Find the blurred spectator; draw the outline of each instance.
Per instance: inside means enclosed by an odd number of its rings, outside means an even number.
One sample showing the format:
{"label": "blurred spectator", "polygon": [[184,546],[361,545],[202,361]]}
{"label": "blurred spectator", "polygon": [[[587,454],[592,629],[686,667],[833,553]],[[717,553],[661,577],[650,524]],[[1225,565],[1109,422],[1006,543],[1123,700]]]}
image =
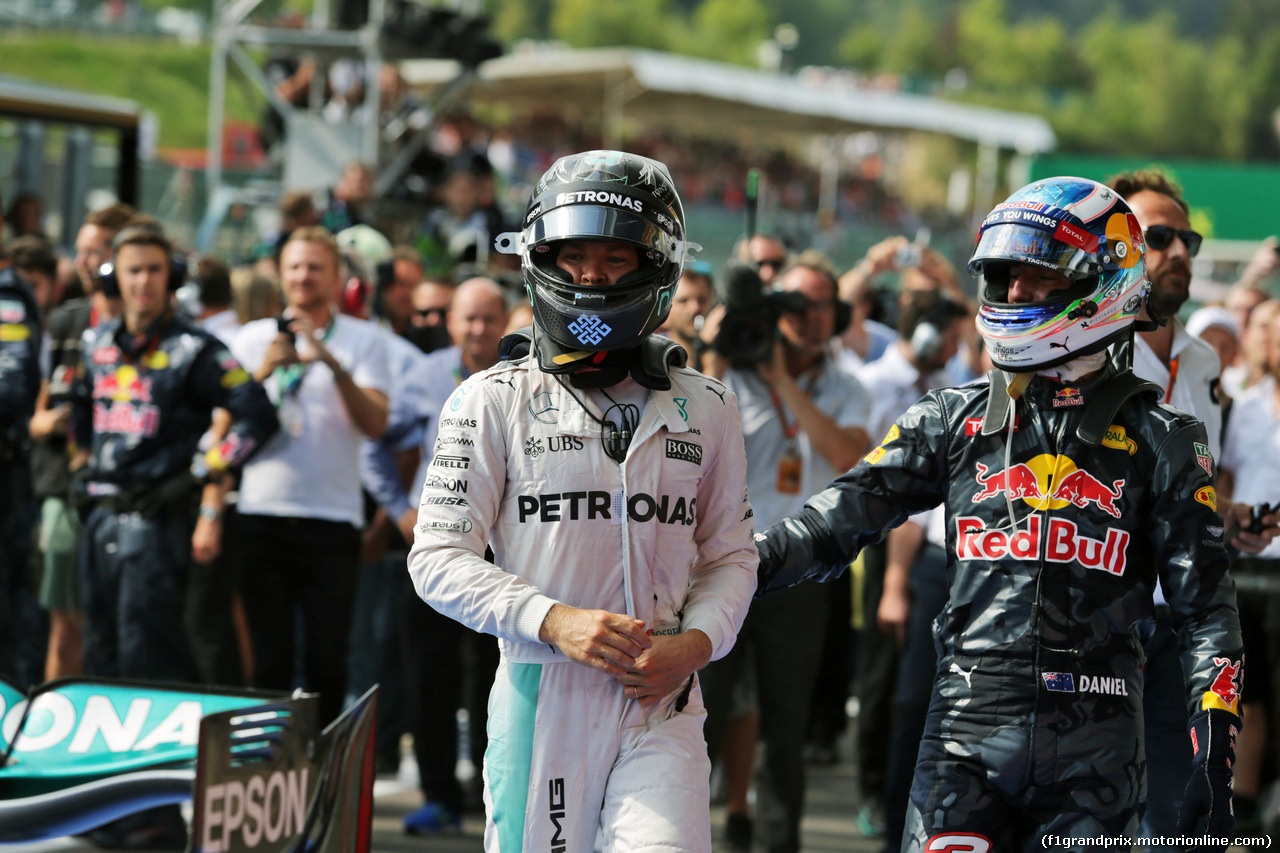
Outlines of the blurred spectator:
{"label": "blurred spectator", "polygon": [[[315,59],[309,58],[299,59],[293,56],[277,56],[269,60],[264,67],[264,74],[273,86],[276,95],[284,102],[296,108],[305,108],[308,102],[310,87],[316,71]],[[264,109],[259,125],[259,132],[263,149],[270,152],[285,138],[286,128],[284,117],[269,103]]]}
{"label": "blurred spectator", "polygon": [[445,179],[440,191],[441,205],[428,214],[419,228],[417,243],[429,272],[439,272],[458,264],[470,263],[482,268],[486,265],[494,237],[505,230],[500,214],[492,204],[491,195],[487,206],[483,191],[485,183],[492,178],[492,167],[484,157],[468,156],[460,159]]}
{"label": "blurred spectator", "polygon": [[366,107],[365,64],[355,59],[339,58],[331,63],[328,69],[328,98],[322,109],[322,114],[328,122],[364,124],[368,119],[368,111]]}
{"label": "blurred spectator", "polygon": [[1280,309],[1280,301],[1265,298],[1259,301],[1256,296],[1263,292],[1237,286],[1228,296],[1228,307],[1241,325],[1240,352],[1235,364],[1223,372],[1222,383],[1227,394],[1233,398],[1260,379],[1266,373],[1266,344],[1269,322],[1276,311]]}
{"label": "blurred spectator", "polygon": [[[1240,695],[1246,728],[1254,727],[1247,751],[1242,751],[1235,765],[1235,810],[1241,831],[1262,831],[1259,821],[1266,821],[1270,831],[1276,816],[1261,809],[1262,776],[1275,743],[1274,723],[1277,700],[1275,678],[1276,636],[1271,620],[1280,596],[1275,580],[1280,572],[1280,538],[1255,553],[1238,554],[1231,567],[1238,586],[1241,629],[1250,664],[1258,674],[1245,682]],[[1226,424],[1218,474],[1219,503],[1229,501],[1239,513],[1241,508],[1269,504],[1273,510],[1266,523],[1274,523],[1280,492],[1280,314],[1272,312],[1267,331],[1266,373],[1234,400],[1230,419]]]}
{"label": "blurred spectator", "polygon": [[898,336],[894,329],[870,317],[876,306],[872,276],[866,273],[861,264],[844,274],[839,281],[841,298],[850,304],[852,311],[850,325],[839,337],[841,365],[846,369],[855,371],[864,365],[880,358],[891,343],[897,340]]}
{"label": "blurred spectator", "polygon": [[531,326],[533,322],[533,313],[532,304],[526,297],[517,302],[510,312],[507,325],[506,334]]}
{"label": "blurred spectator", "polygon": [[[181,624],[189,560],[202,539],[219,540],[221,507],[200,503],[201,485],[244,463],[278,427],[275,413],[262,390],[213,337],[174,312],[169,300],[170,246],[164,235],[149,227],[135,226],[123,230],[112,245],[124,310],[120,318],[86,332],[84,369],[76,379],[72,395],[72,429],[85,466],[78,478],[88,509],[80,566],[86,612],[86,671],[97,676],[189,680],[190,662]],[[231,411],[234,422],[226,439],[203,454],[197,446],[216,405]],[[203,485],[205,500],[216,486]]]}
{"label": "blurred spectator", "polygon": [[280,226],[278,233],[264,241],[254,250],[254,262],[258,273],[279,280],[278,260],[280,252],[291,233],[297,228],[320,224],[321,213],[316,206],[313,194],[309,191],[291,191],[283,196],[279,204]]}
{"label": "blurred spectator", "polygon": [[431,352],[449,346],[451,342],[447,326],[449,307],[456,287],[450,279],[428,278],[421,281],[413,290],[411,297],[413,307],[410,316],[410,325],[403,335],[424,352]]}
{"label": "blurred spectator", "polygon": [[1268,280],[1280,266],[1280,238],[1271,235],[1263,241],[1240,273],[1237,285],[1247,288],[1265,291]]}
{"label": "blurred spectator", "polygon": [[[747,462],[747,482],[757,529],[798,510],[813,490],[853,466],[869,446],[865,426],[870,403],[860,382],[830,361],[829,348],[839,311],[836,276],[823,257],[807,252],[777,276],[781,290],[802,294],[809,305],[803,313],[784,313],[777,323],[779,336],[768,361],[754,366],[732,366],[718,352],[707,355],[708,374],[722,379],[737,395],[743,424]],[[758,776],[757,836],[740,803],[729,803],[726,832],[737,850],[750,845],[753,834],[765,850],[779,853],[798,852],[805,791],[804,748],[833,589],[808,582],[768,598],[753,601],[737,641],[730,653],[702,670],[700,675],[707,712],[706,737],[712,759],[719,759],[727,721],[733,710],[733,692],[748,666],[753,667],[759,706],[759,735],[766,749]]]}
{"label": "blurred spectator", "polygon": [[[49,317],[61,300],[61,283],[58,277],[58,261],[48,241],[39,235],[20,236],[9,244],[9,255],[12,267],[21,275],[31,288],[46,328]],[[47,349],[42,355],[42,372],[47,370]]]}
{"label": "blurred spectator", "polygon": [[[1206,342],[1188,334],[1177,315],[1190,295],[1191,263],[1201,247],[1201,235],[1191,230],[1189,205],[1178,188],[1160,170],[1140,170],[1111,177],[1107,184],[1127,201],[1145,236],[1144,258],[1150,289],[1139,320],[1161,317],[1167,321],[1157,328],[1141,330],[1133,337],[1132,368],[1134,374],[1163,388],[1163,403],[1190,413],[1204,424],[1211,459],[1222,459],[1222,411],[1216,392],[1220,370],[1219,356]],[[1177,628],[1165,610],[1159,611],[1143,643],[1147,659],[1144,667],[1143,720],[1147,759],[1147,797],[1139,828],[1143,836],[1174,836],[1179,820],[1179,798],[1192,774],[1193,749],[1187,737],[1188,715],[1185,700],[1185,673],[1178,653]],[[1244,722],[1234,783],[1238,798],[1256,799],[1257,774],[1248,771],[1248,753],[1260,732],[1255,695],[1242,699],[1241,715]],[[1164,589],[1157,580],[1155,592],[1156,605],[1166,605]],[[1217,496],[1217,510],[1226,516],[1227,495]]]}
{"label": "blurred spectator", "polygon": [[68,300],[85,296],[75,265],[74,256],[59,255],[57,267],[58,287],[60,295],[59,305]]}
{"label": "blurred spectator", "polygon": [[[72,392],[72,429],[78,448],[78,494],[86,506],[79,572],[85,609],[85,669],[92,676],[179,681],[192,680],[192,663],[183,620],[190,563],[201,552],[217,551],[221,537],[222,489],[215,480],[243,464],[279,426],[265,394],[216,339],[174,311],[170,301],[172,246],[158,229],[143,225],[125,228],[112,242],[113,262],[123,305],[122,316],[85,333],[83,367]],[[182,846],[187,828],[176,805],[139,812],[91,833],[101,846],[120,847],[132,836],[145,833],[159,846]],[[214,407],[228,409],[234,421],[230,434],[206,453],[197,444],[209,425]]]}
{"label": "blurred spectator", "polygon": [[455,285],[447,279],[437,278],[425,278],[414,290],[412,299],[414,312],[413,324],[419,326],[444,326],[447,322],[449,307],[454,294]]}
{"label": "blurred spectator", "polygon": [[230,272],[234,308],[237,319],[241,325],[257,320],[280,315],[283,305],[283,297],[276,280],[259,274],[249,267],[238,267]]}
{"label": "blurred spectator", "polygon": [[[497,638],[472,632],[459,623],[438,613],[419,599],[411,584],[404,585],[400,604],[400,655],[424,805],[405,819],[406,832],[430,835],[438,823],[450,823],[461,815],[466,801],[454,772],[459,754],[455,713],[460,706],[469,708],[472,742],[466,749],[479,767],[485,739],[483,688],[490,684],[497,664]],[[459,285],[449,313],[449,329],[454,345],[425,357],[424,366],[394,402],[387,433],[366,455],[366,469],[373,472],[370,488],[407,541],[412,541],[417,515],[416,490],[429,479],[453,484],[448,487],[459,493],[466,491],[466,479],[450,479],[431,465],[441,413],[448,398],[465,378],[498,362],[498,344],[507,327],[506,297],[501,287],[487,278],[473,278]],[[407,490],[395,473],[390,451],[410,440],[416,441],[420,462]],[[481,689],[472,697],[463,696],[464,682]],[[407,580],[402,557],[399,564],[400,576]],[[466,661],[473,662],[468,674]]]}
{"label": "blurred spectator", "polygon": [[41,312],[30,287],[10,266],[0,270],[0,672],[10,673],[23,688],[40,682],[42,653],[32,648],[34,639],[44,632],[35,624],[38,614],[27,569],[36,514],[27,449],[29,425],[41,389],[40,360],[42,334]]}
{"label": "blurred spectator", "polygon": [[412,246],[394,246],[389,262],[379,265],[377,280],[377,293],[375,303],[375,312],[381,322],[389,326],[397,335],[404,335],[414,323],[415,316],[414,301],[415,289],[425,280],[421,256]]}
{"label": "blurred spectator", "polygon": [[1247,325],[1249,317],[1254,308],[1269,298],[1268,292],[1260,287],[1247,282],[1241,281],[1231,287],[1224,303],[1226,308],[1231,311],[1235,319],[1237,329],[1242,333]]}
{"label": "blurred spectator", "polygon": [[868,423],[869,434],[882,438],[896,419],[927,391],[953,384],[946,372],[947,364],[956,353],[968,330],[970,316],[965,305],[940,292],[924,290],[911,293],[905,299],[899,319],[898,339],[886,349],[882,357],[859,370],[857,375],[871,394],[871,411]]}
{"label": "blurred spectator", "polygon": [[669,315],[659,332],[678,342],[689,355],[689,365],[695,369],[701,369],[700,358],[703,346],[699,335],[713,300],[713,289],[709,265],[696,262],[686,266],[677,285]]}
{"label": "blurred spectator", "polygon": [[1260,304],[1251,312],[1245,332],[1242,338],[1242,346],[1245,352],[1246,364],[1246,371],[1241,383],[1242,388],[1250,387],[1265,377],[1268,371],[1268,353],[1274,338],[1272,322],[1280,312],[1280,300],[1271,299]]}
{"label": "blurred spectator", "polygon": [[45,680],[83,673],[84,639],[80,585],[76,566],[80,531],[79,516],[66,502],[71,489],[70,459],[77,449],[69,430],[71,413],[70,398],[72,384],[81,370],[82,337],[86,330],[117,317],[123,308],[117,292],[110,296],[102,286],[96,270],[108,259],[111,240],[135,213],[128,205],[114,205],[89,213],[77,234],[74,267],[85,296],[64,302],[49,317],[49,363],[30,425],[33,439],[32,458],[36,497],[40,504],[43,566],[39,600],[50,619],[48,650],[45,666]]}
{"label": "blurred spectator", "polygon": [[14,239],[29,236],[47,239],[44,231],[43,220],[44,213],[42,197],[38,194],[30,192],[16,194],[4,215],[4,220],[9,229],[10,237]]}
{"label": "blurred spectator", "polygon": [[355,225],[366,224],[366,208],[372,197],[373,182],[375,177],[373,169],[364,163],[354,162],[347,165],[341,174],[337,183],[329,192],[329,201],[319,223],[332,233],[336,234]]}
{"label": "blurred spectator", "polygon": [[223,262],[215,258],[204,256],[197,262],[194,273],[177,291],[176,295],[180,306],[207,331],[222,340],[227,346],[231,344],[241,324],[233,307],[233,298],[229,268]]}
{"label": "blurred spectator", "polygon": [[[243,471],[239,506],[243,553],[242,589],[253,642],[254,685],[285,690],[293,686],[296,662],[302,660],[306,688],[320,692],[322,723],[333,720],[341,709],[346,683],[347,651],[364,519],[358,465],[360,439],[380,436],[386,428],[389,372],[384,343],[374,326],[332,311],[341,287],[339,250],[333,237],[321,227],[294,230],[281,255],[282,278],[287,305],[283,320],[265,319],[246,324],[237,336],[235,353],[264,385],[280,413],[282,431]],[[294,608],[301,618],[300,635],[295,634]],[[303,649],[296,648],[295,635],[302,638]]]}
{"label": "blurred spectator", "polygon": [[771,287],[776,277],[787,264],[789,253],[785,242],[778,236],[762,234],[757,234],[745,241],[739,241],[735,250],[735,257],[748,263],[759,273],[764,289]]}
{"label": "blurred spectator", "polygon": [[[886,797],[887,780],[895,775],[890,763],[891,740],[884,737],[878,721],[892,719],[900,646],[898,639],[881,628],[878,612],[886,589],[901,589],[902,578],[889,576],[889,554],[885,546],[876,545],[862,550],[861,631],[859,638],[856,694],[860,705],[856,732],[860,802],[859,824],[867,828],[901,833],[903,814],[889,812]],[[952,384],[946,370],[972,322],[966,307],[938,290],[917,290],[904,293],[898,328],[899,339],[888,346],[882,357],[863,366],[856,374],[871,399],[867,428],[873,438],[884,438],[895,421],[927,391]],[[901,759],[914,764],[914,755],[904,755]],[[898,566],[913,562],[908,556]]]}
{"label": "blurred spectator", "polygon": [[[407,478],[418,468],[419,456],[416,441],[398,439],[397,415],[403,420],[405,412],[417,414],[418,387],[429,376],[421,349],[384,324],[375,326],[386,347],[390,374],[388,430],[380,441],[392,440],[388,469],[372,471],[368,461],[375,445],[371,439],[362,440],[360,470],[364,488],[365,526],[362,532],[361,558],[348,656],[347,703],[353,702],[375,684],[380,685],[376,752],[379,772],[395,772],[400,762],[400,738],[409,728],[407,702],[403,689],[397,625],[401,598],[407,584],[406,564],[408,545],[386,508],[377,504],[376,497],[385,483],[380,477],[402,481],[404,490],[414,488]],[[390,262],[380,265],[379,277],[386,277]]]}
{"label": "blurred spectator", "polygon": [[1205,341],[1218,353],[1220,373],[1234,363],[1240,351],[1239,331],[1235,315],[1229,309],[1219,306],[1203,306],[1189,316],[1185,327],[1188,334]]}

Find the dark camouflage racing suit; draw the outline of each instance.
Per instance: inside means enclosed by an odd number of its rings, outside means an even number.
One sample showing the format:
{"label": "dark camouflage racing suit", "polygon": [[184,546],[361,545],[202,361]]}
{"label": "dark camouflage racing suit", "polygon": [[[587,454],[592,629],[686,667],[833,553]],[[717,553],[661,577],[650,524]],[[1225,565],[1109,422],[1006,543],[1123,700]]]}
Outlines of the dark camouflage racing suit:
{"label": "dark camouflage racing suit", "polygon": [[[951,598],[934,625],[940,658],[912,790],[903,850],[1040,850],[1042,836],[1132,836],[1145,781],[1141,712],[1142,627],[1153,615],[1152,589],[1159,574],[1181,642],[1190,709],[1219,708],[1237,712],[1242,656],[1234,583],[1230,580],[1204,427],[1189,415],[1157,403],[1150,394],[1133,396],[1120,408],[1100,444],[1085,444],[1076,429],[1101,380],[1065,386],[1037,377],[1019,401],[1008,470],[1005,463],[1007,432],[981,434],[990,388],[987,381],[931,392],[901,417],[880,446],[792,517],[766,530],[760,543],[762,590],[779,589],[807,577],[831,578],[841,573],[852,555],[913,513],[943,503],[946,511]],[[1006,497],[1011,501],[1017,530],[1010,523]]]}

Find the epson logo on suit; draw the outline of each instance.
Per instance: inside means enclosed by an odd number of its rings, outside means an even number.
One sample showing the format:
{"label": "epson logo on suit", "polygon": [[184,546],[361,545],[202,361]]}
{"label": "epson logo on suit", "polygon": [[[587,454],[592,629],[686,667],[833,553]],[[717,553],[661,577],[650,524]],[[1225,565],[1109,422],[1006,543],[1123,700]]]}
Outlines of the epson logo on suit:
{"label": "epson logo on suit", "polygon": [[702,462],[702,449],[700,444],[669,438],[666,441],[666,458],[687,461],[700,466]]}
{"label": "epson logo on suit", "polygon": [[429,475],[426,479],[424,486],[430,488],[442,488],[454,492],[460,492],[465,494],[468,490],[468,482],[462,479],[433,475]]}

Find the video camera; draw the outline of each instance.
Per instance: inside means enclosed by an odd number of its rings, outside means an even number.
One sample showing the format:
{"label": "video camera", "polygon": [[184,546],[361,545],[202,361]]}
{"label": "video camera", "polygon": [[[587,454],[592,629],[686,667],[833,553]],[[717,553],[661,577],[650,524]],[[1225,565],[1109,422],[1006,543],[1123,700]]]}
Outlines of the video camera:
{"label": "video camera", "polygon": [[733,367],[750,368],[770,360],[777,335],[777,322],[782,315],[788,313],[800,314],[808,310],[809,300],[804,294],[796,292],[764,291],[762,281],[755,269],[739,264],[731,264],[724,269],[721,278],[721,286],[725,311],[717,338],[710,344],[713,350],[728,359]]}

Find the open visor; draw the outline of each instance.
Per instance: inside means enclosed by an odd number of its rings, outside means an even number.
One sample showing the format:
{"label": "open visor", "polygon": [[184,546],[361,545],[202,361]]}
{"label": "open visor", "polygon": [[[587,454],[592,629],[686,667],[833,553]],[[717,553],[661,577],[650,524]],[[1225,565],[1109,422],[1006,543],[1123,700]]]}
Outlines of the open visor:
{"label": "open visor", "polygon": [[591,239],[629,242],[659,253],[669,262],[679,262],[681,242],[638,214],[618,208],[579,204],[557,208],[545,213],[527,227],[524,234],[524,246],[536,245],[549,241],[576,239]]}
{"label": "open visor", "polygon": [[1100,270],[1096,254],[1059,239],[1053,232],[1027,225],[998,223],[987,227],[982,233],[969,265],[970,272],[975,275],[981,275],[983,263],[994,261],[1031,263],[1052,269],[1072,279],[1083,279],[1097,274]]}

